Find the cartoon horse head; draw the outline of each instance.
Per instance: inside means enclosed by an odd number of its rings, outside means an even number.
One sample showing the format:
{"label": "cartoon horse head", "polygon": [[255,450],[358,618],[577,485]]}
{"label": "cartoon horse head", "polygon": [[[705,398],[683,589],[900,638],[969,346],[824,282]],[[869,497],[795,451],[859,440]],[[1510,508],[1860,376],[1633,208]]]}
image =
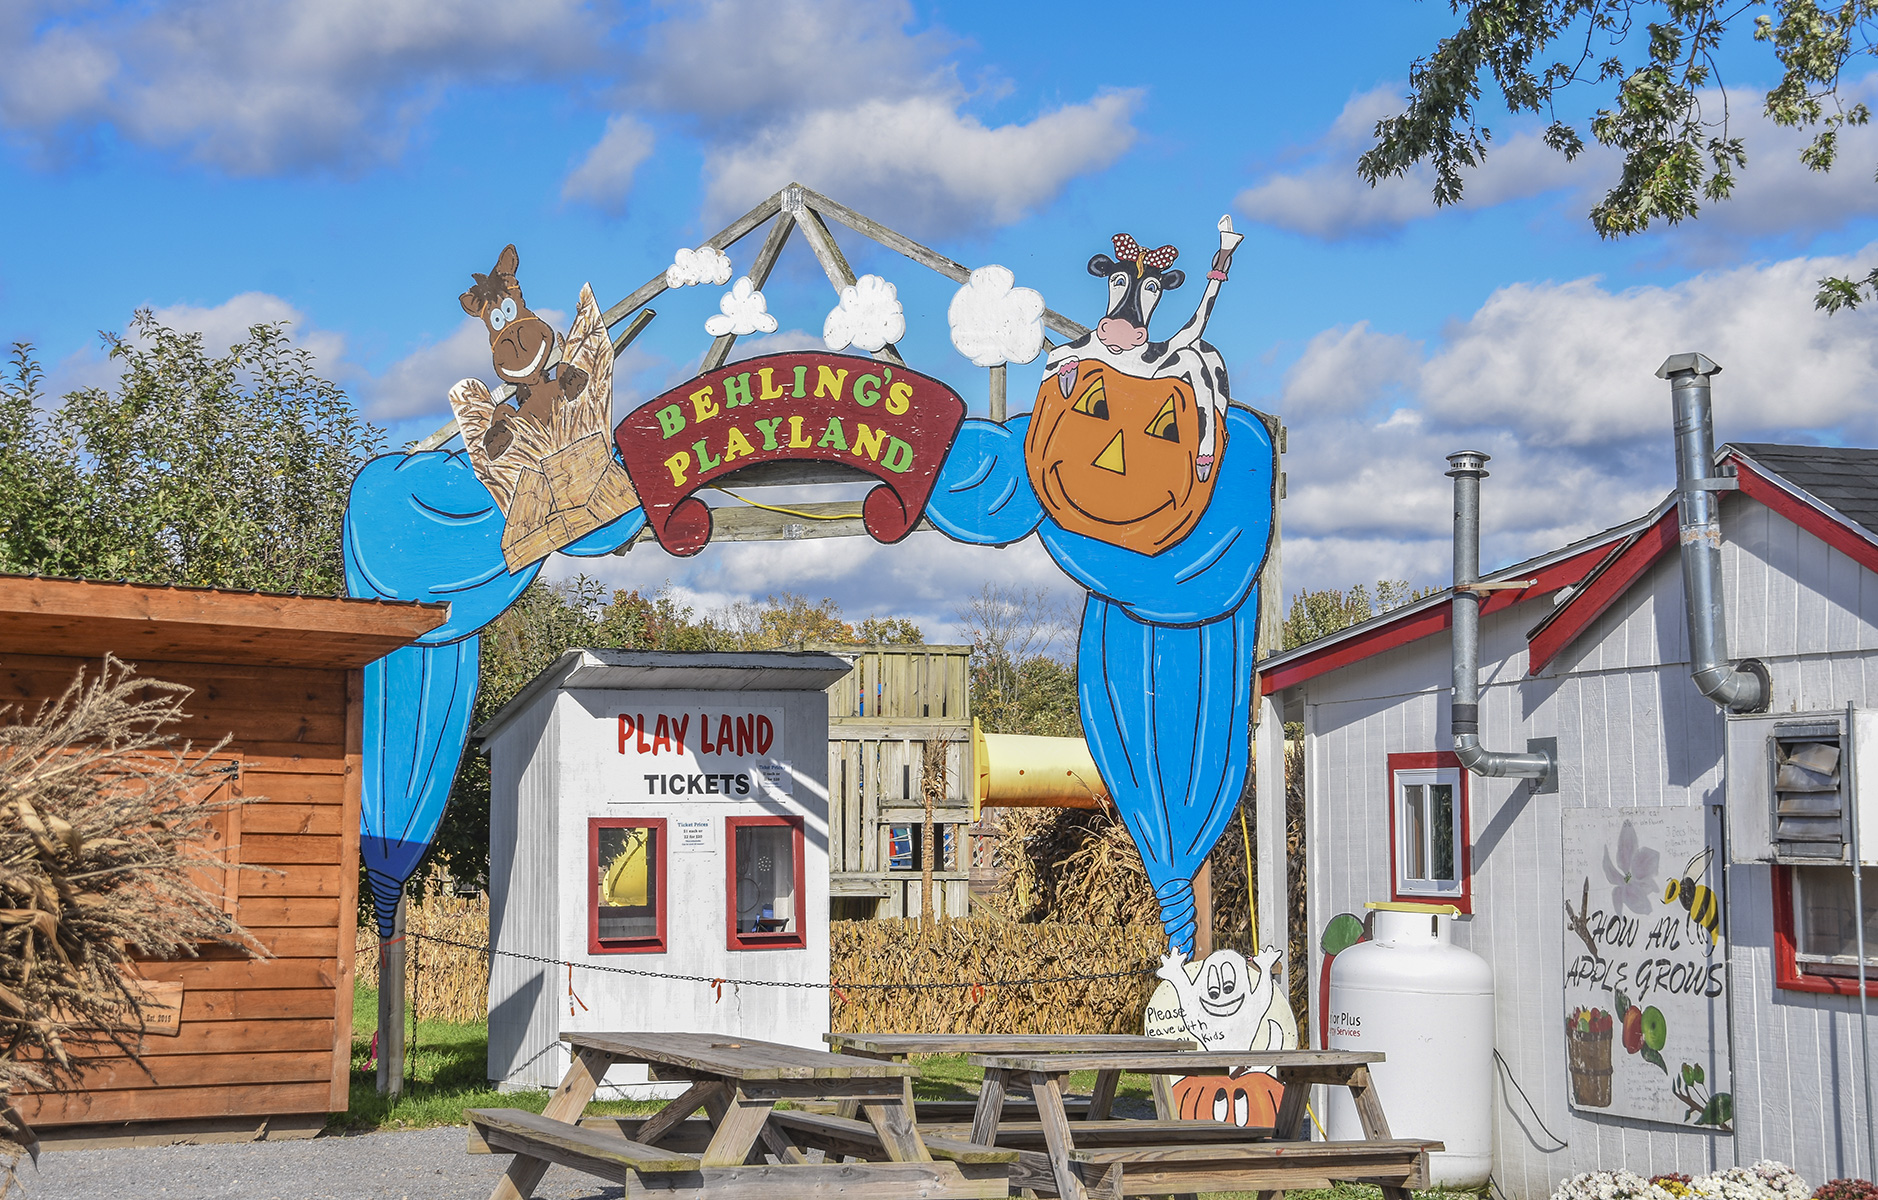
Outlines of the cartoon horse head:
{"label": "cartoon horse head", "polygon": [[[587,372],[565,364],[551,381],[548,374],[558,338],[554,328],[528,308],[516,275],[520,259],[513,243],[504,248],[489,274],[472,273],[473,285],[458,298],[465,313],[484,322],[489,337],[493,366],[500,381],[515,386],[520,416],[527,417],[545,430],[551,428],[558,406],[577,397],[587,384]],[[514,440],[507,417],[497,414],[485,438],[484,450],[491,459],[500,457]]]}

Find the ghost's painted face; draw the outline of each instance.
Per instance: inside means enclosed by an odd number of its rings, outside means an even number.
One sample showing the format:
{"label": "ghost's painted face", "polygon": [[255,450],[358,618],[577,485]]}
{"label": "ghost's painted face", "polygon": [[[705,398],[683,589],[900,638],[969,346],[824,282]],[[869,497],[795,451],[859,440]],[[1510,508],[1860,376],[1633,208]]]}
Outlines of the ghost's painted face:
{"label": "ghost's painted face", "polygon": [[1218,471],[1201,480],[1196,465],[1203,421],[1215,419],[1197,405],[1193,387],[1179,378],[1145,379],[1125,374],[1097,360],[1083,360],[1074,371],[1047,374],[1039,391],[1025,446],[1026,468],[1034,490],[1051,517],[1066,530],[1151,556],[1182,540],[1198,522],[1210,500]]}
{"label": "ghost's painted face", "polygon": [[1248,990],[1244,959],[1235,952],[1225,951],[1209,956],[1202,980],[1198,981],[1200,1006],[1211,1016],[1221,1019],[1236,1014],[1246,1001]]}

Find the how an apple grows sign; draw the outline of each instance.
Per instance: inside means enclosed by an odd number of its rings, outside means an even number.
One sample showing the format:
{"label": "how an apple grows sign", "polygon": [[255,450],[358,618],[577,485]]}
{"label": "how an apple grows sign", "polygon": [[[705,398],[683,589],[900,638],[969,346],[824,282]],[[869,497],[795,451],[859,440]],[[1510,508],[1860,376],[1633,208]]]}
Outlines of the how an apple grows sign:
{"label": "how an apple grows sign", "polygon": [[1731,1131],[1734,1117],[1730,1078],[1726,953],[1722,940],[1719,870],[1708,834],[1706,807],[1579,809],[1565,811],[1563,848],[1565,981],[1563,1021],[1571,1103],[1577,1110]]}

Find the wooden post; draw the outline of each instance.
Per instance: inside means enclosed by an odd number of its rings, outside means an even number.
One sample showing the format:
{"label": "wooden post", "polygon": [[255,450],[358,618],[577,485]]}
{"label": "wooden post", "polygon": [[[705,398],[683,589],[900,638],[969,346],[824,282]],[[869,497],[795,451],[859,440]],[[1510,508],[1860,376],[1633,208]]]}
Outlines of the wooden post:
{"label": "wooden post", "polygon": [[990,417],[993,421],[1002,423],[1006,420],[1007,406],[1007,368],[1005,364],[1000,364],[990,368],[990,394],[989,405]]}
{"label": "wooden post", "polygon": [[405,1049],[406,949],[405,935],[407,900],[401,893],[394,912],[393,939],[380,945],[379,963],[377,1035],[378,1039],[377,1072],[377,1093],[396,1098],[402,1094],[404,1082]]}
{"label": "wooden post", "polygon": [[[934,914],[932,891],[934,884],[934,866],[936,851],[934,843],[936,828],[934,822],[934,780],[933,757],[935,753],[943,754],[943,744],[935,741],[922,742],[922,786],[924,814],[922,840],[922,888],[921,917],[922,927],[930,924]],[[944,777],[942,768],[938,778],[943,781]]]}
{"label": "wooden post", "polygon": [[1203,959],[1213,951],[1213,909],[1210,858],[1203,863],[1193,879],[1193,890],[1196,922],[1194,959]]}

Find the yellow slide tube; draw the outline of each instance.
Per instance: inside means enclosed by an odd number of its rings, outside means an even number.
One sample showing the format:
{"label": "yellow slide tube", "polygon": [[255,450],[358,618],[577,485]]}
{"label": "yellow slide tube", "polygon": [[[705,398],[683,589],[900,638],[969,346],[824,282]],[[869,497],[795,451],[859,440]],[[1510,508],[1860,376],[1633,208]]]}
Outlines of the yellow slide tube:
{"label": "yellow slide tube", "polygon": [[983,807],[1060,807],[1094,809],[1108,799],[1106,790],[1084,739],[986,733],[973,721],[975,776],[973,794],[973,818],[976,822]]}

